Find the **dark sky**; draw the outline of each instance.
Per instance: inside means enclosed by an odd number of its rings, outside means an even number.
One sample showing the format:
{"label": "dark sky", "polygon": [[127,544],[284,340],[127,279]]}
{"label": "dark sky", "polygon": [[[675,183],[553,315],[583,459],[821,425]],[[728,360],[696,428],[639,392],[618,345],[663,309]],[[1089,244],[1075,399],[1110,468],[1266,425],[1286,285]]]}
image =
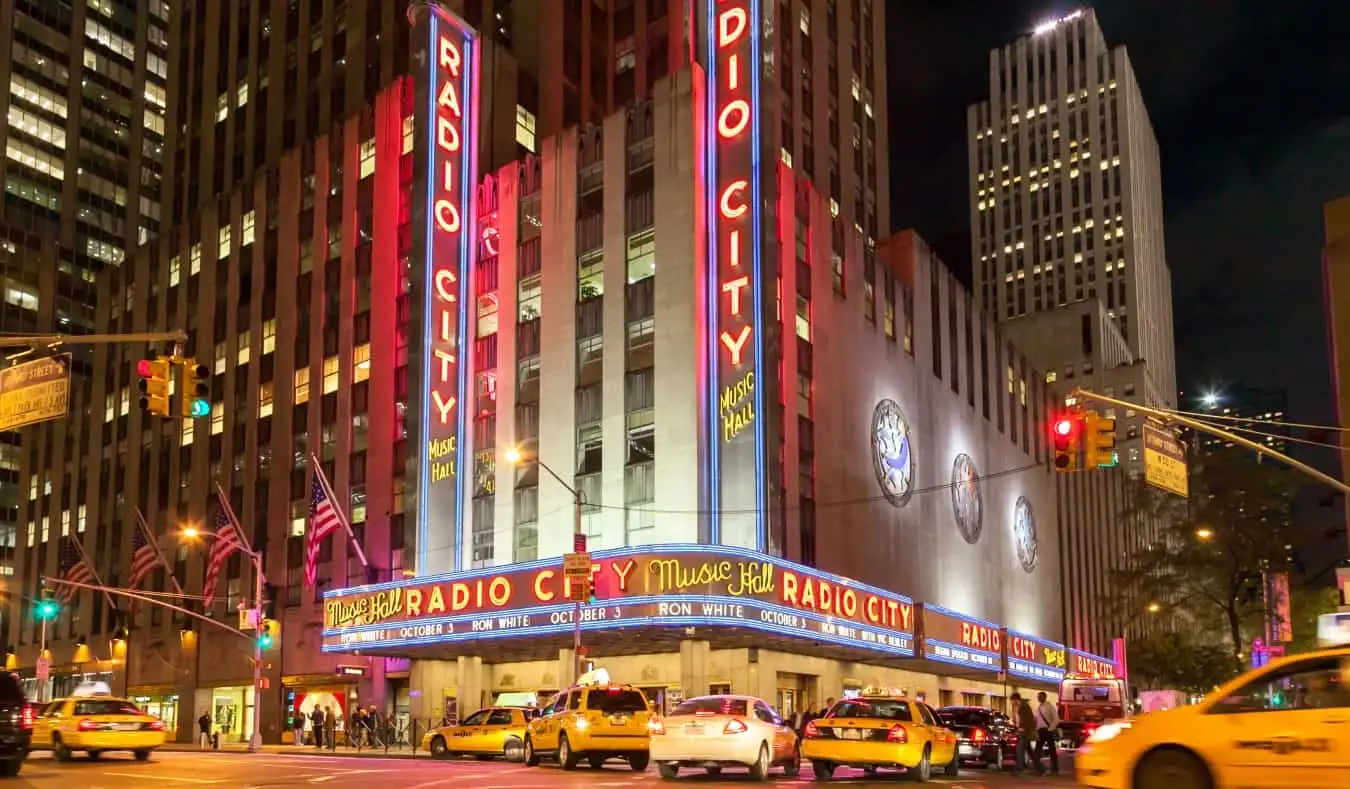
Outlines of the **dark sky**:
{"label": "dark sky", "polygon": [[[1101,0],[1094,4],[1109,46],[1126,45],[1160,144],[1168,261],[1173,281],[1179,384],[1184,390],[1220,386],[1226,381],[1287,389],[1291,420],[1324,424],[1333,420],[1321,292],[1322,202],[1350,192],[1350,0]],[[929,240],[968,229],[965,130],[965,106],[986,97],[987,52],[1027,32],[1038,22],[1073,10],[1075,5],[1054,0],[887,0],[893,227],[913,227]]]}

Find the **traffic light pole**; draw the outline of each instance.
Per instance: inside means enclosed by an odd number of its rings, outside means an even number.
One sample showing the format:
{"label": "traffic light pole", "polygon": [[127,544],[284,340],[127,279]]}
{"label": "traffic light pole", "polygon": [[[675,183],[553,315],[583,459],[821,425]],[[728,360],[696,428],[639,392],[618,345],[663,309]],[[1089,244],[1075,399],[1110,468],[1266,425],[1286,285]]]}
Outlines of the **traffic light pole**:
{"label": "traffic light pole", "polygon": [[[253,704],[253,730],[249,745],[249,752],[262,752],[263,739],[261,732],[262,718],[261,711],[262,695],[261,691],[263,648],[262,639],[256,636],[255,643],[253,682],[254,693]],[[255,588],[254,625],[260,635],[263,627],[263,596],[264,588],[262,555],[252,551],[248,551],[255,564]]]}
{"label": "traffic light pole", "polygon": [[187,342],[188,338],[186,333],[182,331],[165,332],[110,334],[64,335],[28,335],[0,336],[0,348],[90,344],[109,344],[171,341],[181,343]]}

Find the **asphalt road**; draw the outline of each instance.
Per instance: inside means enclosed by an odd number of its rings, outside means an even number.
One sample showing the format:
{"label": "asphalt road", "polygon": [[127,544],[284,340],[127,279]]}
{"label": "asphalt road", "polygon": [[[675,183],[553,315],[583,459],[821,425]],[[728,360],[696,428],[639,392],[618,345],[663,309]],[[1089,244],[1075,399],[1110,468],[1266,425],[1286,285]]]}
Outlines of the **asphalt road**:
{"label": "asphalt road", "polygon": [[[728,773],[716,780],[690,770],[674,783],[661,781],[653,767],[644,773],[634,773],[624,764],[614,761],[598,772],[584,767],[569,773],[548,765],[532,768],[498,762],[446,761],[276,754],[161,752],[147,762],[135,762],[129,755],[106,754],[97,763],[78,757],[70,763],[57,763],[45,754],[34,754],[25,764],[19,779],[0,779],[0,789],[7,786],[59,789],[190,789],[213,786],[222,789],[283,789],[293,787],[347,789],[353,787],[385,786],[406,789],[450,789],[455,786],[476,789],[561,789],[565,787],[724,787],[749,785],[743,774]],[[934,786],[958,786],[964,789],[992,789],[996,787],[1070,787],[1073,781],[1067,778],[1014,777],[980,770],[967,770],[958,778],[934,777]],[[864,781],[859,771],[840,770],[833,783],[848,786],[893,786],[910,784],[898,774],[883,774],[878,780]],[[797,780],[774,775],[769,783],[775,786],[811,786],[811,772],[808,765]]]}

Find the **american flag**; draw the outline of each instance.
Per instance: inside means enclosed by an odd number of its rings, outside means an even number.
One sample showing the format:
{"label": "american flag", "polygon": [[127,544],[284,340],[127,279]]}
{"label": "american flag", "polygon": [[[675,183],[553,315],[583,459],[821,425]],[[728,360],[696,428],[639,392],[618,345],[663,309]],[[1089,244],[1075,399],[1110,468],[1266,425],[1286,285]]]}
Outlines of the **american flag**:
{"label": "american flag", "polygon": [[160,563],[158,551],[148,540],[144,526],[138,523],[134,531],[132,546],[133,550],[128,587],[136,590],[140,585],[156,568]]}
{"label": "american flag", "polygon": [[239,528],[223,495],[218,491],[218,501],[215,522],[215,537],[209,553],[202,593],[204,606],[208,608],[212,605],[219,576],[230,555],[242,546]]}
{"label": "american flag", "polygon": [[[72,536],[64,537],[60,555],[59,576],[62,580],[77,583],[89,584],[95,581],[94,574],[83,553],[80,546],[75,542],[76,538]],[[68,603],[82,590],[77,587],[62,586],[56,595],[64,602]]]}
{"label": "american flag", "polygon": [[333,502],[328,496],[326,490],[319,477],[322,471],[316,466],[312,486],[312,493],[307,536],[305,563],[305,582],[307,587],[314,587],[317,579],[317,561],[322,541],[341,525],[340,516]]}

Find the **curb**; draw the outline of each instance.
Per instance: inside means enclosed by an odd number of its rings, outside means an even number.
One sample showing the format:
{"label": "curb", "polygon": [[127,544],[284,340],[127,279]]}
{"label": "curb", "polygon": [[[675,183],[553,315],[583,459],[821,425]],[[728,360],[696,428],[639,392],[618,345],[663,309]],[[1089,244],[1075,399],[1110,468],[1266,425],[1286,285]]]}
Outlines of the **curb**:
{"label": "curb", "polygon": [[[329,757],[375,759],[431,760],[430,755],[424,752],[418,753],[392,751],[387,753],[381,751],[341,749],[334,751],[324,750],[308,747],[264,746],[262,753],[270,755],[289,755],[307,757]],[[211,753],[247,756],[251,754],[246,747],[228,746],[218,750],[202,749],[194,745],[179,743],[167,743],[158,749],[167,752],[194,753]]]}

